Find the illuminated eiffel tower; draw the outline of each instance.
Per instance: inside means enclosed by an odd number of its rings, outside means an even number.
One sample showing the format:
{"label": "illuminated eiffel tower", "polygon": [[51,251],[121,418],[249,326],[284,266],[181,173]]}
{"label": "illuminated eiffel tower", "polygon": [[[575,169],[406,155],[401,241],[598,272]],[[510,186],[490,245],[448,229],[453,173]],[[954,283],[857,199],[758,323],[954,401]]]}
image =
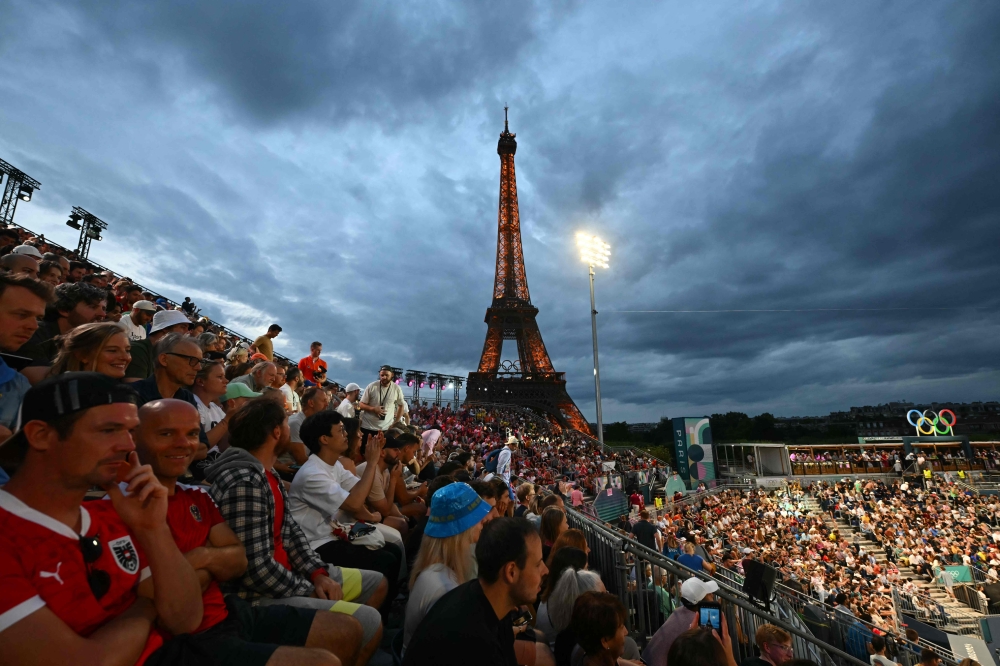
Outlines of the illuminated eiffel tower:
{"label": "illuminated eiffel tower", "polygon": [[[500,157],[500,185],[496,271],[492,304],[486,311],[487,334],[478,370],[468,375],[466,399],[471,402],[512,404],[537,410],[550,415],[562,426],[592,434],[588,423],[567,392],[564,373],[554,370],[536,322],[538,309],[531,304],[525,269],[520,229],[514,159],[517,146],[514,134],[509,132],[505,109],[505,128],[499,139],[497,150]],[[501,353],[504,340],[517,340],[518,361],[501,361]]]}

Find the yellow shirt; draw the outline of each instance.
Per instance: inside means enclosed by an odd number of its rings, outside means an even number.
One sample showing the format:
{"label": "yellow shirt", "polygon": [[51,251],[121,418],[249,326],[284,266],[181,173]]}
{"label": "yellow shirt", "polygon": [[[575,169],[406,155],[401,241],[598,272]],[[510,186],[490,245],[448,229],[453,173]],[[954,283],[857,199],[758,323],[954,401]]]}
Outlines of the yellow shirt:
{"label": "yellow shirt", "polygon": [[265,355],[269,361],[274,361],[273,348],[273,344],[271,338],[266,335],[259,336],[254,342],[254,345],[258,352]]}

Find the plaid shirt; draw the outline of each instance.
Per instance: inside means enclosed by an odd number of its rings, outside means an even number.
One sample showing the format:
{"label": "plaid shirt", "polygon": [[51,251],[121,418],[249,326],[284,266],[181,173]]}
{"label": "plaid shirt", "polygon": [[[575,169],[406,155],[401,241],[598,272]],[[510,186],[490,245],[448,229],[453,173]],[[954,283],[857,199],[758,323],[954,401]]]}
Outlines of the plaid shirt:
{"label": "plaid shirt", "polygon": [[209,491],[223,516],[245,547],[249,567],[242,576],[222,584],[223,591],[236,593],[240,597],[253,602],[261,598],[283,598],[295,596],[309,596],[314,588],[310,578],[318,569],[328,569],[326,565],[311,548],[304,534],[289,512],[287,498],[283,484],[279,481],[278,486],[284,500],[284,512],[281,538],[293,570],[287,569],[274,560],[274,536],[273,531],[275,507],[274,498],[262,467],[241,466],[225,470],[219,473]]}

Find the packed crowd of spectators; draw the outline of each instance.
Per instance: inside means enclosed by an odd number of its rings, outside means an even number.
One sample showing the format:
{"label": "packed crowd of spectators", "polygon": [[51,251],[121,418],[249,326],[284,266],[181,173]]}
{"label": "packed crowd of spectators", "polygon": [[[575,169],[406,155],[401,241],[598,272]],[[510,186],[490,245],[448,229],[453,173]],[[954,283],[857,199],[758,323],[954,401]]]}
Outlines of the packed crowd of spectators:
{"label": "packed crowd of spectators", "polygon": [[[318,340],[297,364],[274,355],[273,341],[283,330],[276,324],[250,342],[202,319],[190,299],[175,305],[122,278],[57,254],[42,239],[25,238],[23,230],[8,230],[0,259],[0,570],[0,649],[5,663],[214,664],[367,664],[381,648],[386,627],[401,616],[398,653],[408,663],[548,664],[638,654],[623,638],[624,609],[586,570],[586,542],[566,526],[565,504],[580,504],[607,462],[649,467],[650,460],[601,455],[592,441],[517,410],[491,407],[463,409],[408,405],[388,365],[367,386],[331,382]],[[536,613],[548,623],[533,629]]]}

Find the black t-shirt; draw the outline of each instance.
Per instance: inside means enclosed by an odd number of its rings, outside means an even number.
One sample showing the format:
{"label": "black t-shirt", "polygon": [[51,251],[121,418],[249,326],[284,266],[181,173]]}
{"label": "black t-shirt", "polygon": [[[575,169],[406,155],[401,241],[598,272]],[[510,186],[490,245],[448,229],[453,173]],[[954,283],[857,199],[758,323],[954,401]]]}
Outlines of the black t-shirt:
{"label": "black t-shirt", "polygon": [[632,526],[631,532],[639,543],[652,549],[656,549],[655,539],[656,529],[652,524],[645,520],[640,520]]}
{"label": "black t-shirt", "polygon": [[442,596],[431,608],[417,628],[407,648],[402,666],[466,666],[471,663],[480,666],[517,666],[514,648],[514,638],[510,615],[499,619],[482,590],[479,580],[475,579],[458,587]]}
{"label": "black t-shirt", "polygon": [[514,512],[514,517],[523,517],[527,510],[527,507],[523,505],[518,505]]}

